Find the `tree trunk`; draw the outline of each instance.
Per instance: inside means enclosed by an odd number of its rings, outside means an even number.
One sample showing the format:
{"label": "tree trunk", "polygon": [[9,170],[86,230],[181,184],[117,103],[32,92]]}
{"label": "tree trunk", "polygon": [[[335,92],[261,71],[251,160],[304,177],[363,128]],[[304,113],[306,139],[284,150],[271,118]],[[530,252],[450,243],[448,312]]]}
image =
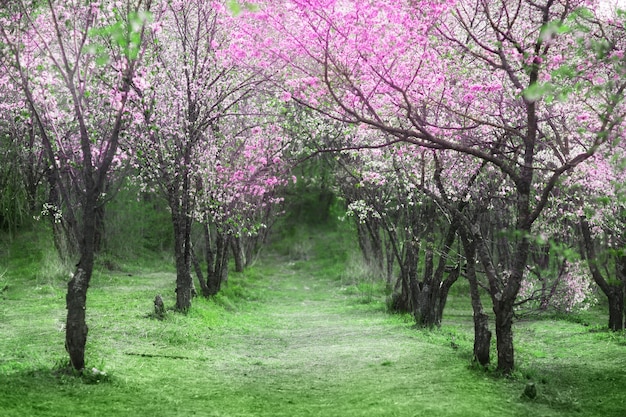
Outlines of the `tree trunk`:
{"label": "tree trunk", "polygon": [[417,298],[414,307],[414,316],[417,327],[430,328],[434,326],[432,314],[433,313],[431,303],[430,304],[431,293],[434,289],[427,283],[421,283],[421,286],[412,286],[412,289],[417,287]]}
{"label": "tree trunk", "polygon": [[172,209],[172,217],[174,229],[174,245],[176,273],[176,310],[182,312],[187,312],[191,306],[193,282],[191,275],[190,268],[191,255],[190,252],[190,220],[185,212],[177,211],[175,205]]}
{"label": "tree trunk", "polygon": [[386,289],[390,292],[392,289],[392,283],[394,268],[394,263],[395,257],[393,251],[393,247],[391,239],[387,239],[385,246],[386,268],[385,276],[386,282]]}
{"label": "tree trunk", "polygon": [[191,252],[191,262],[196,274],[199,283],[201,288],[202,295],[207,298],[210,296],[209,288],[203,274],[200,263],[197,258],[197,257],[194,249],[192,245]]}
{"label": "tree trunk", "polygon": [[[434,325],[433,308],[434,307],[432,301],[437,297],[433,294],[438,290],[434,285],[433,275],[434,273],[434,254],[433,247],[434,245],[433,218],[429,216],[429,220],[425,233],[426,237],[425,241],[423,278],[421,283],[411,289],[416,288],[414,298],[415,302],[413,306],[416,325],[420,327],[431,327]],[[413,229],[417,223],[413,223]]]}
{"label": "tree trunk", "polygon": [[175,251],[176,263],[176,271],[177,275],[176,282],[176,310],[182,312],[188,311],[191,306],[193,282],[190,271],[190,263],[187,256],[185,254],[185,249],[181,244],[180,237],[175,237],[175,243],[176,247]]}
{"label": "tree trunk", "polygon": [[[80,251],[78,235],[78,222],[75,221],[72,209],[66,211],[60,218],[56,218],[54,212],[50,213],[53,235],[54,244],[58,254],[62,261],[68,263],[80,256]],[[60,210],[63,206],[62,201],[63,193],[58,190],[62,187],[57,173],[52,170],[48,170],[47,177],[49,188],[49,193],[47,203],[52,211]]]}
{"label": "tree trunk", "polygon": [[68,291],[66,295],[67,318],[66,319],[66,333],[65,348],[69,355],[71,367],[79,371],[85,368],[85,349],[88,331],[88,327],[86,324],[86,296],[90,278],[89,272],[79,267],[75,271],[73,278],[68,283]]}
{"label": "tree trunk", "polygon": [[96,222],[95,213],[97,194],[92,184],[88,184],[83,209],[83,235],[81,241],[81,257],[74,274],[68,283],[66,298],[67,317],[66,322],[66,335],[65,346],[70,358],[70,365],[77,370],[83,370],[85,366],[85,348],[87,339],[88,329],[86,322],[86,297],[93,270],[94,260],[94,243]]}
{"label": "tree trunk", "polygon": [[601,273],[597,263],[597,258],[596,251],[587,219],[581,216],[580,223],[580,228],[583,244],[584,253],[593,279],[600,288],[607,298],[609,305],[609,321],[608,326],[611,331],[621,331],[624,327],[624,275],[626,275],[626,261],[624,257],[619,257],[616,261],[617,277],[613,280],[607,280]]}
{"label": "tree trunk", "polygon": [[209,220],[208,215],[205,217],[205,221],[203,225],[203,229],[205,252],[205,260],[207,264],[207,286],[209,281],[209,277],[213,275],[215,259],[215,253],[213,249],[213,244],[211,234],[211,230],[209,224]]}
{"label": "tree trunk", "polygon": [[231,244],[233,255],[235,262],[235,272],[243,272],[246,264],[246,259],[243,242],[243,238],[240,236],[235,236],[231,239]]}
{"label": "tree trunk", "polygon": [[410,312],[414,314],[418,313],[417,308],[420,289],[417,280],[417,270],[418,256],[413,242],[406,242],[404,249],[404,255],[402,259],[401,274],[396,286],[400,286],[400,291],[392,294],[391,309],[395,312]]}
{"label": "tree trunk", "polygon": [[420,321],[419,317],[416,315],[420,314],[419,307],[419,299],[421,290],[417,276],[417,271],[419,260],[419,250],[416,246],[415,242],[407,242],[407,256],[405,266],[407,273],[408,294],[409,306],[414,316],[416,323]]}
{"label": "tree trunk", "polygon": [[490,364],[490,351],[492,334],[488,327],[489,318],[484,311],[480,296],[478,281],[476,273],[476,245],[474,241],[469,239],[465,231],[461,228],[459,232],[466,259],[466,277],[469,283],[474,325],[474,343],[473,352],[474,360],[484,366]]}
{"label": "tree trunk", "polygon": [[609,329],[613,331],[620,331],[624,329],[624,290],[623,286],[613,286],[606,294],[608,300],[609,308]]}
{"label": "tree trunk", "polygon": [[507,376],[514,370],[514,351],[512,325],[513,313],[512,305],[498,301],[494,303],[495,322],[498,362],[497,369]]}
{"label": "tree trunk", "polygon": [[474,359],[483,366],[487,366],[490,362],[490,351],[492,334],[488,327],[489,317],[483,312],[482,305],[479,307],[474,309],[474,313],[473,317],[474,321],[474,342],[473,353]]}
{"label": "tree trunk", "polygon": [[460,269],[457,267],[449,271],[447,279],[443,280],[445,272],[449,269],[448,262],[449,255],[455,240],[458,227],[458,222],[454,221],[448,227],[439,256],[437,268],[434,268],[434,235],[432,230],[429,230],[429,236],[427,244],[425,264],[424,278],[419,297],[420,320],[416,324],[422,327],[429,327],[440,326],[450,287],[458,280]]}
{"label": "tree trunk", "polygon": [[207,285],[209,289],[209,294],[214,295],[219,292],[223,283],[227,281],[228,267],[228,258],[229,238],[226,234],[218,233],[216,235],[216,251],[212,255],[213,264],[208,267]]}
{"label": "tree trunk", "polygon": [[216,276],[219,279],[220,285],[228,281],[228,267],[229,253],[228,249],[231,238],[230,236],[226,234],[218,233],[217,236],[218,241],[217,248],[216,266],[215,270]]}
{"label": "tree trunk", "polygon": [[95,253],[101,252],[103,244],[105,241],[105,207],[102,203],[96,207],[95,212],[95,222],[94,245],[94,249]]}
{"label": "tree trunk", "polygon": [[377,276],[384,277],[385,272],[384,267],[384,259],[385,255],[380,230],[380,226],[375,219],[369,218],[362,222],[356,219],[357,233],[359,246],[364,259],[369,269]]}
{"label": "tree trunk", "polygon": [[441,283],[439,288],[438,295],[436,302],[435,311],[435,323],[438,327],[441,325],[443,314],[444,309],[447,302],[447,298],[451,287],[458,279],[460,275],[460,264],[457,267],[448,273],[448,276],[445,281]]}
{"label": "tree trunk", "polygon": [[517,294],[528,253],[528,238],[523,238],[517,245],[513,270],[507,284],[503,285],[502,281],[498,275],[482,236],[478,225],[474,225],[471,230],[479,258],[489,281],[489,291],[493,304],[493,310],[495,315],[498,358],[498,370],[505,374],[510,374],[514,368],[514,354],[512,328],[513,310],[514,301]]}

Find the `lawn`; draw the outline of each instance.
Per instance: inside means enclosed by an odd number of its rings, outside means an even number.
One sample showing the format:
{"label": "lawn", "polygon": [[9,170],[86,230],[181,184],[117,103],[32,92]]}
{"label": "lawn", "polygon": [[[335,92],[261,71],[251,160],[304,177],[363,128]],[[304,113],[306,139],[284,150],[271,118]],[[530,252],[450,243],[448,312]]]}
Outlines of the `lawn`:
{"label": "lawn", "polygon": [[[344,416],[626,416],[626,341],[623,335],[602,331],[603,317],[596,311],[564,320],[547,319],[518,322],[515,326],[517,370],[509,379],[471,365],[472,336],[471,312],[464,282],[453,289],[441,329],[416,330],[409,316],[387,314],[382,286],[353,279],[347,257],[337,253],[318,235],[302,248],[269,250],[257,263],[243,274],[232,273],[224,292],[213,300],[196,299],[187,316],[168,311],[163,321],[150,316],[154,296],[160,292],[168,306],[174,305],[174,274],[167,262],[159,261],[117,265],[112,271],[100,265],[92,282],[88,302],[88,367],[98,369],[94,375],[82,379],[59,371],[66,357],[63,346],[65,277],[50,266],[55,263],[14,245],[3,256],[8,262],[0,271],[0,416],[6,416]],[[532,401],[521,396],[528,382],[535,382],[539,395]]]}

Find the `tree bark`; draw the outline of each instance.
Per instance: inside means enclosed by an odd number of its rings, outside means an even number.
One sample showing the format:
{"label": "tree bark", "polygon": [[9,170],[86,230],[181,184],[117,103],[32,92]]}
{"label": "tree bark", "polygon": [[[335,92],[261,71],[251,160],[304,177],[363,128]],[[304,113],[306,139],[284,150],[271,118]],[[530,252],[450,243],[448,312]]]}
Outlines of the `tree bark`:
{"label": "tree bark", "polygon": [[608,300],[609,306],[609,321],[608,325],[610,330],[615,331],[620,331],[624,329],[624,290],[623,286],[613,286],[606,295]]}
{"label": "tree bark", "polygon": [[[174,244],[176,275],[176,303],[175,307],[177,311],[186,312],[190,310],[193,292],[193,282],[190,270],[191,266],[190,239],[191,219],[186,215],[186,211],[182,210],[178,207],[178,201],[173,201],[171,205],[173,226],[174,230]],[[187,196],[182,197],[187,199]]]}
{"label": "tree bark", "polygon": [[515,365],[514,358],[514,350],[512,324],[513,315],[512,313],[513,309],[510,303],[497,302],[494,304],[496,339],[498,362],[497,369],[506,375],[510,374],[513,370]]}
{"label": "tree bark", "polygon": [[[216,249],[214,252],[210,249],[210,259],[207,260],[207,280],[208,292],[211,296],[217,294],[220,290],[223,283],[227,281],[228,271],[228,263],[229,239],[228,235],[217,232],[216,235]],[[210,246],[212,242],[207,240],[206,244]],[[208,226],[205,230],[205,233],[209,232]]]}
{"label": "tree bark", "polygon": [[387,239],[385,246],[386,269],[385,270],[386,290],[391,291],[392,289],[392,283],[394,268],[395,258],[393,250],[393,245],[391,239]]}
{"label": "tree bark", "polygon": [[245,248],[243,244],[243,238],[240,236],[236,236],[231,238],[231,244],[233,255],[235,262],[235,272],[243,272],[246,264],[246,259]]}
{"label": "tree bark", "polygon": [[601,273],[597,263],[597,256],[588,221],[585,217],[581,217],[580,222],[580,230],[582,238],[584,252],[592,277],[595,282],[606,296],[609,304],[609,321],[608,326],[611,331],[619,331],[624,329],[624,292],[625,283],[622,276],[624,275],[624,264],[626,264],[622,256],[616,260],[617,266],[617,277],[613,280],[607,280]]}
{"label": "tree bark", "polygon": [[65,347],[70,359],[71,366],[77,370],[83,370],[85,366],[85,348],[87,339],[88,329],[86,322],[86,303],[87,293],[93,270],[94,260],[94,247],[96,223],[96,202],[98,195],[95,185],[91,179],[91,167],[86,167],[87,185],[83,204],[83,231],[80,248],[81,256],[74,274],[68,283],[66,298],[66,306],[67,310]]}
{"label": "tree bark", "polygon": [[484,268],[489,282],[489,291],[493,304],[493,310],[495,315],[498,356],[498,370],[505,374],[510,374],[514,368],[514,353],[512,329],[513,309],[514,302],[521,282],[521,274],[520,265],[525,265],[528,252],[528,238],[523,238],[517,245],[517,249],[514,258],[517,262],[513,265],[513,270],[506,286],[498,276],[487,248],[480,232],[479,226],[475,225],[472,229],[472,235],[480,261]]}
{"label": "tree bark", "polygon": [[460,275],[460,265],[456,265],[458,266],[448,273],[448,277],[444,281],[440,283],[435,309],[435,323],[438,327],[441,325],[443,314],[444,309],[447,302],[447,298],[451,287],[458,279]]}
{"label": "tree bark", "polygon": [[479,287],[476,272],[476,245],[474,241],[469,239],[466,232],[460,228],[460,235],[466,259],[466,277],[469,283],[474,325],[474,341],[473,352],[474,360],[484,366],[490,364],[490,351],[492,334],[488,327],[488,317],[484,310],[480,297]]}
{"label": "tree bark", "polygon": [[196,255],[196,254],[194,249],[192,245],[191,252],[191,262],[196,274],[201,290],[203,296],[207,298],[210,296],[209,287],[208,289],[207,283],[204,277],[200,263]]}
{"label": "tree bark", "polygon": [[[78,223],[74,217],[72,208],[57,220],[51,213],[51,219],[54,245],[60,258],[67,263],[80,256],[79,239],[78,237],[79,229]],[[63,192],[63,187],[60,183],[60,176],[57,170],[49,169],[46,176],[49,187],[49,193],[47,203],[55,210],[63,208],[63,198],[67,198],[66,205],[68,207],[69,196]]]}
{"label": "tree bark", "polygon": [[68,290],[66,296],[66,304],[67,310],[65,347],[70,359],[70,363],[73,368],[77,370],[82,370],[85,366],[85,349],[88,331],[88,327],[86,323],[86,296],[91,273],[79,266],[76,270],[73,277],[68,283]]}
{"label": "tree bark", "polygon": [[456,220],[449,224],[445,235],[436,270],[434,267],[434,240],[432,236],[433,231],[429,230],[430,236],[427,243],[424,277],[419,298],[420,321],[415,324],[422,327],[429,327],[440,326],[449,290],[458,279],[460,273],[458,266],[450,271],[446,279],[443,279],[445,273],[449,268],[447,263],[451,249],[455,240],[459,223]]}

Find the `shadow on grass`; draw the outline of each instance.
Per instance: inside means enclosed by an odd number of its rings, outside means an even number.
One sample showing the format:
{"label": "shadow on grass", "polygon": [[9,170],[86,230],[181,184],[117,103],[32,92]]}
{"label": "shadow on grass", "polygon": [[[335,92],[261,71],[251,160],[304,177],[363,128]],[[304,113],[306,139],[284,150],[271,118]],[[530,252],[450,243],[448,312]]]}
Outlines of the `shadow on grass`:
{"label": "shadow on grass", "polygon": [[626,387],[626,370],[616,367],[607,369],[591,363],[571,364],[556,364],[552,363],[527,370],[526,376],[538,381],[537,389],[538,393],[537,397],[534,401],[539,404],[544,404],[555,410],[566,412],[578,413],[583,412],[601,416],[626,416],[626,396],[615,396],[616,387]]}

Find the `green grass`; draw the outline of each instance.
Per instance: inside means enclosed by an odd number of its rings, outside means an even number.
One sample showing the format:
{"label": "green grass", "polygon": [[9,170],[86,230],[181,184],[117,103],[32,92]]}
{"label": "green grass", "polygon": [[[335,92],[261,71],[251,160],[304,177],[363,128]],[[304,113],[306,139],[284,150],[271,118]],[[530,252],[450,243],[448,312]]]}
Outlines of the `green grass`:
{"label": "green grass", "polygon": [[[252,269],[240,274],[232,273],[224,292],[213,300],[196,299],[187,316],[168,311],[163,321],[150,318],[153,297],[160,292],[167,306],[174,305],[174,274],[168,263],[126,263],[111,271],[102,266],[97,269],[89,292],[88,309],[89,338],[87,352],[88,367],[107,373],[83,379],[58,372],[65,359],[63,344],[65,273],[45,251],[30,251],[32,243],[17,241],[5,247],[6,272],[0,271],[0,284],[10,287],[0,294],[0,416],[7,416],[336,416],[626,416],[626,341],[623,334],[604,333],[596,324],[552,319],[520,322],[515,329],[518,368],[512,378],[498,378],[494,373],[471,366],[472,335],[471,312],[463,284],[453,290],[441,329],[417,331],[408,315],[386,315],[384,287],[361,270],[338,231],[300,231],[289,240],[278,242]],[[520,398],[527,381],[535,382],[539,391],[535,401]],[[290,250],[301,238],[308,242]]]}

